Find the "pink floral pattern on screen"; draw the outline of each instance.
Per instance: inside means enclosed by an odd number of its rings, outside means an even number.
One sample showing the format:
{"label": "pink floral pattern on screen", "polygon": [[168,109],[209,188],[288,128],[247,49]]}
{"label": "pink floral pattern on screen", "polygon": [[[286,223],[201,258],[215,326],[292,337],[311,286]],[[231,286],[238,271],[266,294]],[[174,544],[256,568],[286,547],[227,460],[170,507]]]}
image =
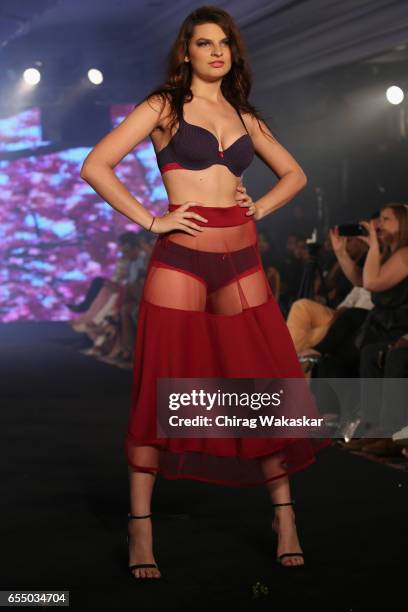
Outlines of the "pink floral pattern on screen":
{"label": "pink floral pattern on screen", "polygon": [[[0,163],[0,254],[2,262],[0,269],[0,321],[7,322],[18,320],[67,320],[73,315],[64,304],[81,299],[93,276],[111,277],[118,255],[117,238],[124,231],[140,231],[140,227],[123,216],[102,200],[79,175],[82,162],[89,152],[88,148],[69,148],[52,153],[42,152],[41,127],[39,110],[34,108],[0,121],[0,140],[3,154]],[[143,141],[115,168],[116,174],[134,196],[154,214],[163,214],[167,206],[167,198],[150,141]],[[118,125],[131,110],[135,104],[111,106],[112,127]],[[27,157],[27,149],[32,149],[32,153]],[[21,149],[21,157],[14,155]]]}

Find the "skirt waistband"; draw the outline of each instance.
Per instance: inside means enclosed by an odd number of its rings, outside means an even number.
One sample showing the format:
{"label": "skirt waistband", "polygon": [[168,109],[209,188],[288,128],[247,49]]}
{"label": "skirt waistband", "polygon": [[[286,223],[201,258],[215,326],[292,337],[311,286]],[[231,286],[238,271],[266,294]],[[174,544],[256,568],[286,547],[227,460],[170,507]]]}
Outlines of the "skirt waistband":
{"label": "skirt waistband", "polygon": [[[217,206],[217,207],[194,204],[186,210],[196,212],[208,220],[208,222],[204,222],[194,218],[194,222],[201,226],[212,227],[225,227],[243,224],[254,220],[252,215],[246,215],[248,208],[240,206],[237,204],[230,206]],[[172,212],[182,205],[170,203],[168,207],[170,213]]]}

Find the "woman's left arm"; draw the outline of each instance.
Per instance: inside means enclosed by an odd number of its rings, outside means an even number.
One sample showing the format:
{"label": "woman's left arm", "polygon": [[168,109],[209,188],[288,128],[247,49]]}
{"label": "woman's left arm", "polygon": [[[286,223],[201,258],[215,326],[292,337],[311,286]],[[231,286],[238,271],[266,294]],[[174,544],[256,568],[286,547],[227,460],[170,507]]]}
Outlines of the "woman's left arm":
{"label": "woman's left arm", "polygon": [[394,252],[385,263],[381,266],[381,254],[379,242],[373,221],[368,222],[360,221],[368,230],[368,236],[359,236],[358,238],[366,242],[369,246],[363,270],[363,287],[370,291],[380,292],[390,289],[404,279],[408,274],[408,247],[403,247]]}
{"label": "woman's left arm", "polygon": [[278,142],[264,122],[260,120],[261,127],[267,134],[266,136],[260,129],[257,119],[246,112],[243,116],[257,155],[263,160],[280,179],[276,185],[268,192],[255,202],[255,217],[257,220],[262,218],[268,214],[275,211],[290,201],[307,183],[307,178],[303,170],[290,153]]}

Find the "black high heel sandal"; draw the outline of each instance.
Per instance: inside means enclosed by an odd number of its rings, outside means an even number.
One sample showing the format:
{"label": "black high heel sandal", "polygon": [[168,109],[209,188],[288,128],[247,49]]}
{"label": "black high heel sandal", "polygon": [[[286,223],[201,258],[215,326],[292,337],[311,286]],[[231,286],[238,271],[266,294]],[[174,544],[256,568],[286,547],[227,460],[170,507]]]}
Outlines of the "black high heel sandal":
{"label": "black high heel sandal", "polygon": [[[157,565],[149,563],[145,564],[134,564],[129,566],[129,570],[135,578],[139,579],[141,577],[134,576],[133,571],[133,570],[141,568],[152,568],[159,569]],[[133,515],[130,513],[128,513],[128,520],[135,519],[139,519],[148,518],[152,516],[152,514],[144,515]],[[127,535],[127,544],[129,544],[129,535]],[[154,579],[157,579],[162,577],[160,576],[158,577],[154,577]],[[145,578],[148,579],[150,578]]]}
{"label": "black high heel sandal", "polygon": [[[304,554],[301,552],[295,552],[291,553],[284,553],[278,556],[277,556],[276,560],[279,564],[281,566],[285,568],[288,567],[301,567],[305,564],[299,565],[288,565],[282,564],[282,559],[286,557],[297,556],[304,558]],[[272,507],[281,506],[285,506],[290,505],[294,506],[294,501],[290,501],[292,502],[282,503],[272,504]],[[277,534],[277,532],[274,527],[272,527],[275,533]]]}

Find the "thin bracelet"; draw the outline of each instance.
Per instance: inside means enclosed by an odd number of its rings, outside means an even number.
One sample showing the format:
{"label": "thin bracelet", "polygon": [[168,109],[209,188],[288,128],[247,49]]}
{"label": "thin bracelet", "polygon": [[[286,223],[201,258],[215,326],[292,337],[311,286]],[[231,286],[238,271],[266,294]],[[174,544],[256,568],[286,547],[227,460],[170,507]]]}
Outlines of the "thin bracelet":
{"label": "thin bracelet", "polygon": [[154,222],[154,221],[156,218],[154,215],[150,226],[148,230],[149,231],[151,231],[152,226]]}

